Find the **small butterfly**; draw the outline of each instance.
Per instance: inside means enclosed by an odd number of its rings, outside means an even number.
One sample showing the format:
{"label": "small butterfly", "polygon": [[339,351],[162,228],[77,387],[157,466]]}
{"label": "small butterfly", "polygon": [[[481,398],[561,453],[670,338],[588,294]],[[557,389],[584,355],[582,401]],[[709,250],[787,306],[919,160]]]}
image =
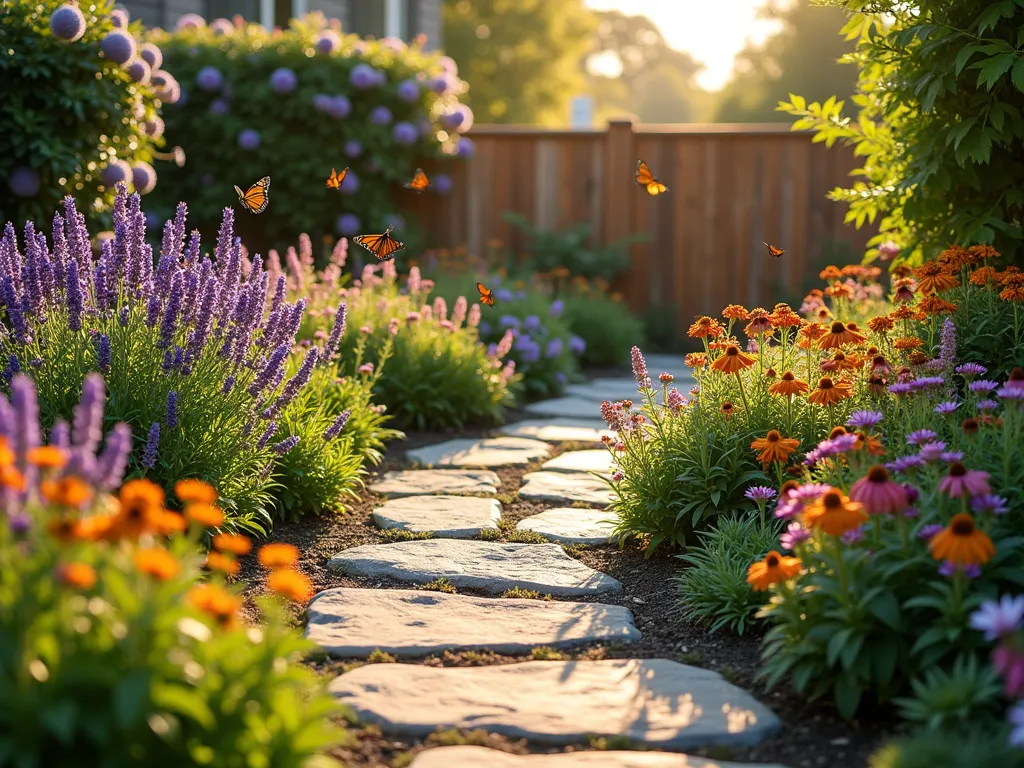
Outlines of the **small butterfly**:
{"label": "small butterfly", "polygon": [[380,261],[392,259],[396,253],[404,248],[404,244],[391,236],[392,227],[388,227],[386,231],[382,234],[358,235],[353,238],[354,241],[372,253]]}
{"label": "small butterfly", "polygon": [[235,184],[234,188],[239,198],[239,202],[252,214],[260,214],[267,208],[269,201],[269,188],[271,180],[269,176],[265,176],[250,187],[245,193]]}
{"label": "small butterfly", "polygon": [[656,196],[669,191],[666,186],[656,179],[645,162],[641,160],[638,163],[635,178],[637,183],[646,189],[647,193],[651,196]]}
{"label": "small butterfly", "polygon": [[345,178],[349,169],[346,166],[339,175],[333,167],[329,178],[326,181],[327,188],[334,189],[339,189]]}
{"label": "small butterfly", "polygon": [[415,174],[412,180],[404,185],[404,187],[410,189],[418,194],[422,193],[426,189],[430,188],[430,183],[428,178],[422,169],[417,169]]}
{"label": "small butterfly", "polygon": [[772,257],[777,258],[781,257],[785,252],[785,250],[781,249],[762,241],[764,245],[768,248],[769,255]]}
{"label": "small butterfly", "polygon": [[495,300],[492,291],[487,288],[481,283],[477,281],[476,286],[479,293],[481,303],[491,307],[494,307]]}

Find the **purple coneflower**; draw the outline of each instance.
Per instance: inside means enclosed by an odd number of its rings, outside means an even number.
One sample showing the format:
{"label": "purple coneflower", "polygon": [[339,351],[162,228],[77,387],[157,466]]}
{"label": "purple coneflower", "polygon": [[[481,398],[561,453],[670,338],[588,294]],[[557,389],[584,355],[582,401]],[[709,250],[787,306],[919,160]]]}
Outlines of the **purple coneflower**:
{"label": "purple coneflower", "polygon": [[973,496],[982,496],[991,492],[988,481],[989,473],[979,470],[970,470],[960,462],[955,462],[950,465],[946,476],[942,478],[939,484],[939,491],[946,494],[952,498],[958,498],[964,495]]}
{"label": "purple coneflower", "polygon": [[861,503],[868,514],[889,514],[901,511],[909,505],[906,491],[903,486],[891,479],[887,470],[883,466],[877,465],[870,468],[865,476],[856,481],[849,490],[849,499]]}
{"label": "purple coneflower", "polygon": [[811,533],[798,522],[791,522],[784,533],[780,535],[780,543],[783,548],[790,551],[794,550],[797,545],[811,538]]}

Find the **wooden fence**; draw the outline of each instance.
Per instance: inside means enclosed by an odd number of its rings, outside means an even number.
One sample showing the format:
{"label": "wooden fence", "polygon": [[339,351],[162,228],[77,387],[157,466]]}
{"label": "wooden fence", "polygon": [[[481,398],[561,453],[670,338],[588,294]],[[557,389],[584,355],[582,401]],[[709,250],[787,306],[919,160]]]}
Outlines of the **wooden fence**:
{"label": "wooden fence", "polygon": [[[485,254],[488,242],[497,239],[521,252],[526,238],[502,218],[503,211],[516,211],[541,228],[560,228],[586,219],[601,242],[611,242],[637,232],[647,232],[649,241],[630,247],[631,267],[616,286],[636,311],[671,304],[681,330],[698,314],[716,314],[728,303],[771,307],[775,301],[795,296],[821,268],[821,262],[845,242],[858,258],[872,232],[843,224],[846,207],[825,197],[835,186],[846,186],[857,162],[849,148],[812,144],[810,134],[790,132],[785,125],[634,125],[627,120],[610,122],[607,130],[548,130],[507,126],[475,126],[469,133],[477,148],[474,157],[458,166],[450,195],[423,195],[409,211],[428,232],[428,247],[468,247],[471,253]],[[653,199],[633,183],[637,158],[643,158],[671,192]],[[786,249],[782,259],[770,259],[762,240]]]}

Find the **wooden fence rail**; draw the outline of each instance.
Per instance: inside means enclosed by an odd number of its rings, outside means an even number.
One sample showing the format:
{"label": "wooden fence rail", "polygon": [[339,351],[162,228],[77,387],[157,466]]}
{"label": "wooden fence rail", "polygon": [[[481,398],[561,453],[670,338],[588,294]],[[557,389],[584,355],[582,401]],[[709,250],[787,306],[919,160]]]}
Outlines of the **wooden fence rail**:
{"label": "wooden fence rail", "polygon": [[[631,267],[618,286],[632,309],[642,312],[653,306],[672,306],[681,330],[698,314],[716,314],[728,303],[770,307],[775,301],[794,296],[820,268],[821,260],[845,244],[858,258],[872,232],[843,224],[845,207],[825,198],[833,187],[846,185],[857,162],[850,149],[812,144],[810,135],[775,125],[634,125],[628,120],[612,121],[606,130],[548,130],[507,126],[475,126],[469,133],[477,148],[474,156],[455,171],[453,191],[447,195],[424,195],[410,211],[428,233],[428,245],[435,247],[467,246],[471,253],[485,254],[488,241],[499,240],[520,252],[526,238],[501,217],[504,211],[516,211],[541,228],[561,228],[586,219],[601,242],[611,242],[638,232],[648,233],[649,241],[630,247]],[[633,177],[638,157],[644,159],[671,192],[653,199],[636,186]],[[762,240],[786,249],[784,257],[770,260]]]}

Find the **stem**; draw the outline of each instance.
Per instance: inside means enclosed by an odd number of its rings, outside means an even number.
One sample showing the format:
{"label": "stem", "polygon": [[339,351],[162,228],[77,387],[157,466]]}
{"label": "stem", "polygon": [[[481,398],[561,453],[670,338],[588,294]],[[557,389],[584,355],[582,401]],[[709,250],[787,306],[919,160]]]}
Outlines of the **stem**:
{"label": "stem", "polygon": [[839,577],[844,606],[849,603],[849,597],[848,586],[842,554],[842,544],[839,537],[833,537],[833,542],[835,550],[836,560],[836,570]]}
{"label": "stem", "polygon": [[737,381],[742,402],[743,402],[745,411],[747,412],[749,419],[749,408],[741,378],[739,371],[736,371],[735,374]]}

